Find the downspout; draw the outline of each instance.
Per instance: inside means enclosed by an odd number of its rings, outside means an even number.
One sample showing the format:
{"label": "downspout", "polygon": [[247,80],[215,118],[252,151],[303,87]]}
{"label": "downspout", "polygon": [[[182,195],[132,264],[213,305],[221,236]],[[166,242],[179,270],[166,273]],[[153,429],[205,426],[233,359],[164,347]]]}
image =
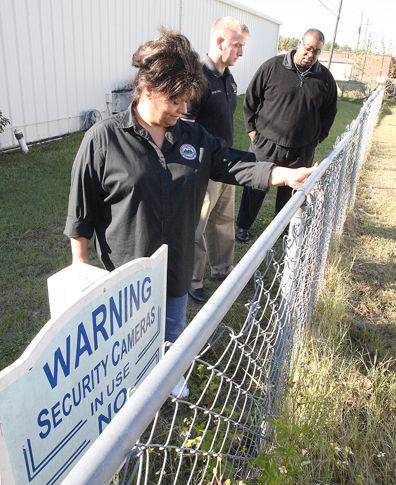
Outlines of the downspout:
{"label": "downspout", "polygon": [[23,153],[27,154],[29,150],[26,143],[23,132],[21,130],[17,129],[15,129],[14,132],[15,137],[17,140],[19,144],[21,149],[22,149]]}

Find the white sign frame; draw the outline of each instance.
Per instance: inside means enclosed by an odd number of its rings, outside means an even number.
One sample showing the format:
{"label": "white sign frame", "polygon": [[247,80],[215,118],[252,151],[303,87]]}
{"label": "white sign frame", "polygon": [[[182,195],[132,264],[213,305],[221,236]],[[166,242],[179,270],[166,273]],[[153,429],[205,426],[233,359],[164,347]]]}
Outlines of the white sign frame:
{"label": "white sign frame", "polygon": [[166,298],[167,246],[163,245],[149,258],[139,258],[118,268],[90,286],[72,306],[47,322],[19,358],[0,373],[0,481],[1,485],[59,483],[128,399],[132,389],[137,387],[162,357],[165,328]]}

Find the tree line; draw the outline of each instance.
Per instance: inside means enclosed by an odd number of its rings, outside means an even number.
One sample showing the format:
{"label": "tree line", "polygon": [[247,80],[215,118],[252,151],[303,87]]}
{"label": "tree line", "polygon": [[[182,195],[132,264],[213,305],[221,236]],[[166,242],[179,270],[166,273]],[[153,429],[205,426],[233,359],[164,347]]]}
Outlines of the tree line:
{"label": "tree line", "polygon": [[[292,49],[296,49],[299,39],[295,38],[281,37],[279,38],[278,49],[280,51],[287,51]],[[341,46],[334,42],[334,50],[341,52],[352,52],[353,50],[349,45],[345,45]],[[332,42],[326,42],[323,47],[322,51],[330,51]]]}
{"label": "tree line", "polygon": [[[365,38],[358,49],[352,48],[348,45],[339,45],[336,41],[334,44],[334,50],[338,52],[352,52],[358,54],[376,53],[378,54],[385,55],[392,54],[395,50],[391,42],[386,42],[384,37],[381,38],[380,42],[375,43],[371,34],[367,37],[367,41]],[[281,51],[287,51],[292,49],[296,49],[299,39],[286,37],[279,37],[278,50]],[[330,51],[332,43],[331,41],[325,43],[322,50],[325,51]]]}

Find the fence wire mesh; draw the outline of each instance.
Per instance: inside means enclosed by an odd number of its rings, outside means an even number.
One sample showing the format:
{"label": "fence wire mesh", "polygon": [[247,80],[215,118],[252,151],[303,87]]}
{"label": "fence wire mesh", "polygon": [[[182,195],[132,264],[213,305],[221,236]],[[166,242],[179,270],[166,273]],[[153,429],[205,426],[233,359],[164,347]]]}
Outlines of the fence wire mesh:
{"label": "fence wire mesh", "polygon": [[[253,465],[253,460],[265,450],[271,437],[271,427],[266,418],[275,417],[280,402],[284,397],[293,357],[296,353],[303,337],[305,328],[310,324],[323,277],[327,257],[332,239],[341,231],[348,211],[354,202],[358,171],[367,153],[369,138],[381,104],[384,90],[379,88],[364,105],[358,117],[336,143],[335,149],[322,163],[309,189],[310,193],[305,200],[305,193],[297,206],[289,210],[285,224],[289,223],[289,235],[277,240],[274,245],[264,252],[264,259],[256,262],[256,270],[249,275],[250,281],[239,290],[240,295],[229,302],[228,311],[220,322],[214,322],[214,331],[197,354],[190,355],[190,365],[184,377],[190,392],[189,397],[182,397],[182,389],[177,397],[169,396],[155,414],[148,417],[151,423],[140,436],[131,434],[129,452],[121,472],[116,475],[115,483],[132,484],[228,484],[254,480],[258,472]],[[94,442],[95,452],[90,454],[90,460],[76,466],[65,483],[107,483],[102,471],[109,468],[100,451],[100,445]],[[113,421],[103,434],[114,441],[114,448],[118,446],[117,437],[109,433]],[[88,475],[87,470],[96,466],[99,472]],[[106,471],[109,478],[115,472],[114,468]],[[158,383],[153,382],[152,389],[157,389]],[[278,235],[284,227],[278,228]]]}

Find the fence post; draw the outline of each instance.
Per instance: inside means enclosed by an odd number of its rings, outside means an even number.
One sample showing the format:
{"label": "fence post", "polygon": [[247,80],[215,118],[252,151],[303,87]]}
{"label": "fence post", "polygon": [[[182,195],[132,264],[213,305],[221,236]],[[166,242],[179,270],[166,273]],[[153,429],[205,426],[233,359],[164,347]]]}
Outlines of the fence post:
{"label": "fence post", "polygon": [[281,301],[280,306],[284,305],[288,305],[290,309],[293,307],[293,301],[295,290],[296,278],[302,246],[303,236],[303,222],[304,214],[306,211],[306,206],[304,205],[297,210],[290,222],[289,228],[288,241],[290,243],[287,247],[284,263],[284,269],[280,285],[281,291]]}
{"label": "fence post", "polygon": [[[349,151],[348,149],[352,143],[348,143],[344,148],[342,157],[340,162],[341,164],[337,192],[337,197],[335,211],[335,215],[336,221],[333,230],[333,236],[338,234],[342,229],[345,217],[344,216],[344,209],[343,205],[344,193],[345,193],[344,188],[345,178],[348,161],[348,157]],[[341,211],[343,212],[342,217],[339,217]]]}
{"label": "fence post", "polygon": [[357,177],[358,172],[363,162],[366,155],[367,143],[366,145],[367,129],[367,113],[365,112],[362,117],[362,121],[357,131],[356,136],[356,146],[357,148],[356,155],[353,162],[351,174],[351,185],[349,193],[348,206],[353,207],[355,200],[356,195]]}
{"label": "fence post", "polygon": [[[287,246],[282,277],[280,284],[280,300],[275,325],[280,330],[275,333],[279,336],[275,341],[270,364],[270,373],[275,384],[273,387],[278,389],[284,387],[289,376],[289,364],[287,368],[283,367],[289,360],[284,357],[293,350],[293,339],[299,317],[298,312],[295,311],[294,304],[297,282],[296,276],[298,272],[303,239],[303,222],[305,206],[299,208],[291,220],[289,226],[289,234],[286,242]],[[270,415],[274,414],[278,404],[274,399],[270,408]]]}
{"label": "fence post", "polygon": [[[286,241],[287,246],[282,277],[279,288],[280,300],[276,315],[274,332],[277,336],[273,345],[273,349],[269,364],[269,379],[271,386],[268,390],[268,405],[266,413],[268,417],[276,416],[279,405],[279,395],[284,394],[280,389],[285,387],[289,376],[290,366],[286,355],[293,350],[293,333],[295,330],[295,324],[299,317],[293,318],[294,313],[293,310],[296,291],[296,276],[298,272],[299,262],[303,239],[303,219],[305,210],[305,206],[298,209],[290,221],[289,228],[289,232]],[[261,424],[261,432],[260,447],[263,451],[266,448],[267,442],[273,430],[273,426],[264,420]]]}

